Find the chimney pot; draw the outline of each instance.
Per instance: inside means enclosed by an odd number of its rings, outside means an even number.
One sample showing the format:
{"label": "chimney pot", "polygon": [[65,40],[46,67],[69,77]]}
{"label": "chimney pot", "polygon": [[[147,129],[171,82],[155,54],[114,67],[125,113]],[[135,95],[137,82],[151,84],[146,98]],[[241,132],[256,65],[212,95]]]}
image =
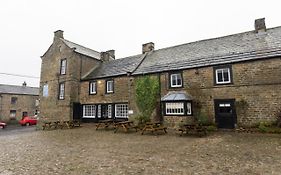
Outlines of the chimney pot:
{"label": "chimney pot", "polygon": [[256,19],[255,22],[255,32],[258,33],[262,31],[263,32],[265,32],[266,31],[265,18],[259,18],[261,19]]}
{"label": "chimney pot", "polygon": [[147,52],[153,51],[154,49],[154,43],[152,42],[148,42],[150,43],[143,44],[142,47],[142,52],[143,54]]}
{"label": "chimney pot", "polygon": [[24,87],[28,86],[26,85],[28,84],[24,81],[22,85]]}

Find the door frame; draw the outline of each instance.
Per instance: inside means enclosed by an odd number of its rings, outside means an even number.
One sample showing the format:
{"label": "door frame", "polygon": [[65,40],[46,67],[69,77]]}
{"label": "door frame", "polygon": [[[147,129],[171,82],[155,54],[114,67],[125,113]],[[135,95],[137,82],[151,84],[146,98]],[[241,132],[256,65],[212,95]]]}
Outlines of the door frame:
{"label": "door frame", "polygon": [[[234,129],[236,124],[237,124],[237,117],[235,105],[235,99],[231,98],[233,99],[214,99],[214,103],[215,117],[215,122],[216,122],[219,128],[226,129]],[[231,127],[219,127],[220,126],[219,122],[220,118],[219,120],[220,117],[218,116],[219,104],[221,104],[222,103],[230,103],[232,110],[232,116],[231,114],[233,121],[233,123]]]}

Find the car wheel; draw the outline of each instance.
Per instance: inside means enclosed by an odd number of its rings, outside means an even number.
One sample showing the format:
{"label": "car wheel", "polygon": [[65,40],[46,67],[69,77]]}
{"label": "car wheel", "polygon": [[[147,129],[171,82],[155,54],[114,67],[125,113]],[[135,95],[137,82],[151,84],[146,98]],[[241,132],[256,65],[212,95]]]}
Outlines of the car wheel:
{"label": "car wheel", "polygon": [[26,123],[26,126],[30,126],[30,123]]}

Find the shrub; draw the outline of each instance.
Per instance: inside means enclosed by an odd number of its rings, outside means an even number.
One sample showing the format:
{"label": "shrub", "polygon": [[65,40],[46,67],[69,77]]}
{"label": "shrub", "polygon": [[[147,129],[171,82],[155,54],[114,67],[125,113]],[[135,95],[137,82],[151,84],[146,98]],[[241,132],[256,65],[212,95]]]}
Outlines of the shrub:
{"label": "shrub", "polygon": [[199,113],[195,116],[196,123],[197,122],[199,123],[197,124],[206,125],[204,126],[213,125],[213,123],[210,119],[205,113],[201,112]]}

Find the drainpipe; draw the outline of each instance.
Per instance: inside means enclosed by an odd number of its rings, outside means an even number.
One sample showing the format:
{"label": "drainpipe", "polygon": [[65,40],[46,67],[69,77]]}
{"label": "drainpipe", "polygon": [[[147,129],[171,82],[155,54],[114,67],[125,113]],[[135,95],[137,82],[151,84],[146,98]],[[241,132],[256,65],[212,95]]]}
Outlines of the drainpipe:
{"label": "drainpipe", "polygon": [[162,123],[163,120],[162,111],[161,96],[161,73],[158,74],[159,88],[159,103],[160,107],[159,105],[160,120]]}

